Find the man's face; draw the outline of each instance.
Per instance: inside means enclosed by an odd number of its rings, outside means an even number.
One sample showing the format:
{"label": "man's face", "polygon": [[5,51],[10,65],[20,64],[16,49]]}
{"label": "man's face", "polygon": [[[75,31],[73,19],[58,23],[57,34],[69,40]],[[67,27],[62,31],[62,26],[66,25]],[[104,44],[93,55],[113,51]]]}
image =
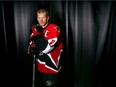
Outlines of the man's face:
{"label": "man's face", "polygon": [[46,16],[46,13],[37,13],[37,20],[40,26],[44,27],[48,22],[49,18],[49,16]]}

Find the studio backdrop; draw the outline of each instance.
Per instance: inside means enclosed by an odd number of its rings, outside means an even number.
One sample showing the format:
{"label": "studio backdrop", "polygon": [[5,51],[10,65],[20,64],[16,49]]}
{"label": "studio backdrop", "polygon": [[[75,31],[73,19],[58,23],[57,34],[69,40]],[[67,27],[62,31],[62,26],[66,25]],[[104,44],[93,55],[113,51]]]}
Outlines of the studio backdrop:
{"label": "studio backdrop", "polygon": [[[114,1],[0,1],[0,52],[2,68],[1,72],[5,73],[3,74],[3,78],[5,82],[12,86],[19,87],[31,87],[32,85],[32,64],[33,59],[27,54],[27,50],[29,42],[29,38],[32,25],[36,24],[37,23],[36,18],[36,13],[37,9],[42,8],[44,8],[48,10],[50,15],[50,22],[56,23],[56,24],[60,26],[63,36],[64,47],[63,64],[62,83],[63,87],[111,87],[115,83],[113,79],[115,79],[114,76],[115,66],[116,60],[115,62],[116,54],[116,2]],[[13,84],[16,83],[17,85]]]}

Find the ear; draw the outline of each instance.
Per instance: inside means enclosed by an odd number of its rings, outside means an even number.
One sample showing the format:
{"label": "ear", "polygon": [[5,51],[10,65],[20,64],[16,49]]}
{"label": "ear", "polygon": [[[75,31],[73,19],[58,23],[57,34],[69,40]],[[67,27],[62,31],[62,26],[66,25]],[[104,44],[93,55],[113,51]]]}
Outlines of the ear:
{"label": "ear", "polygon": [[47,20],[49,20],[49,16],[47,16]]}

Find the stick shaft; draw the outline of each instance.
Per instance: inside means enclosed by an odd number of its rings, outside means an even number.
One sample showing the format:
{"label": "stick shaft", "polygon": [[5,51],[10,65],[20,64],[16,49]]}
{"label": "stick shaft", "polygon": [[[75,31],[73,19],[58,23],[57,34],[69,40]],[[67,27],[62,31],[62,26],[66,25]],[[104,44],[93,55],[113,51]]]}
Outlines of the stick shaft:
{"label": "stick shaft", "polygon": [[33,74],[32,83],[32,87],[35,87],[35,63],[36,59],[34,54],[33,56]]}

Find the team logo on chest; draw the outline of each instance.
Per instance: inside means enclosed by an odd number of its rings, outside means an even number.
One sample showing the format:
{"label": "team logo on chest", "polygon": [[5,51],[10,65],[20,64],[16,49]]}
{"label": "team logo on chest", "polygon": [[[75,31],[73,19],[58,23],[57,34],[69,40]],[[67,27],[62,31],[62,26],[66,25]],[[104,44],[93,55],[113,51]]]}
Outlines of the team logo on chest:
{"label": "team logo on chest", "polygon": [[50,31],[46,30],[44,36],[47,37],[48,36],[48,32]]}

